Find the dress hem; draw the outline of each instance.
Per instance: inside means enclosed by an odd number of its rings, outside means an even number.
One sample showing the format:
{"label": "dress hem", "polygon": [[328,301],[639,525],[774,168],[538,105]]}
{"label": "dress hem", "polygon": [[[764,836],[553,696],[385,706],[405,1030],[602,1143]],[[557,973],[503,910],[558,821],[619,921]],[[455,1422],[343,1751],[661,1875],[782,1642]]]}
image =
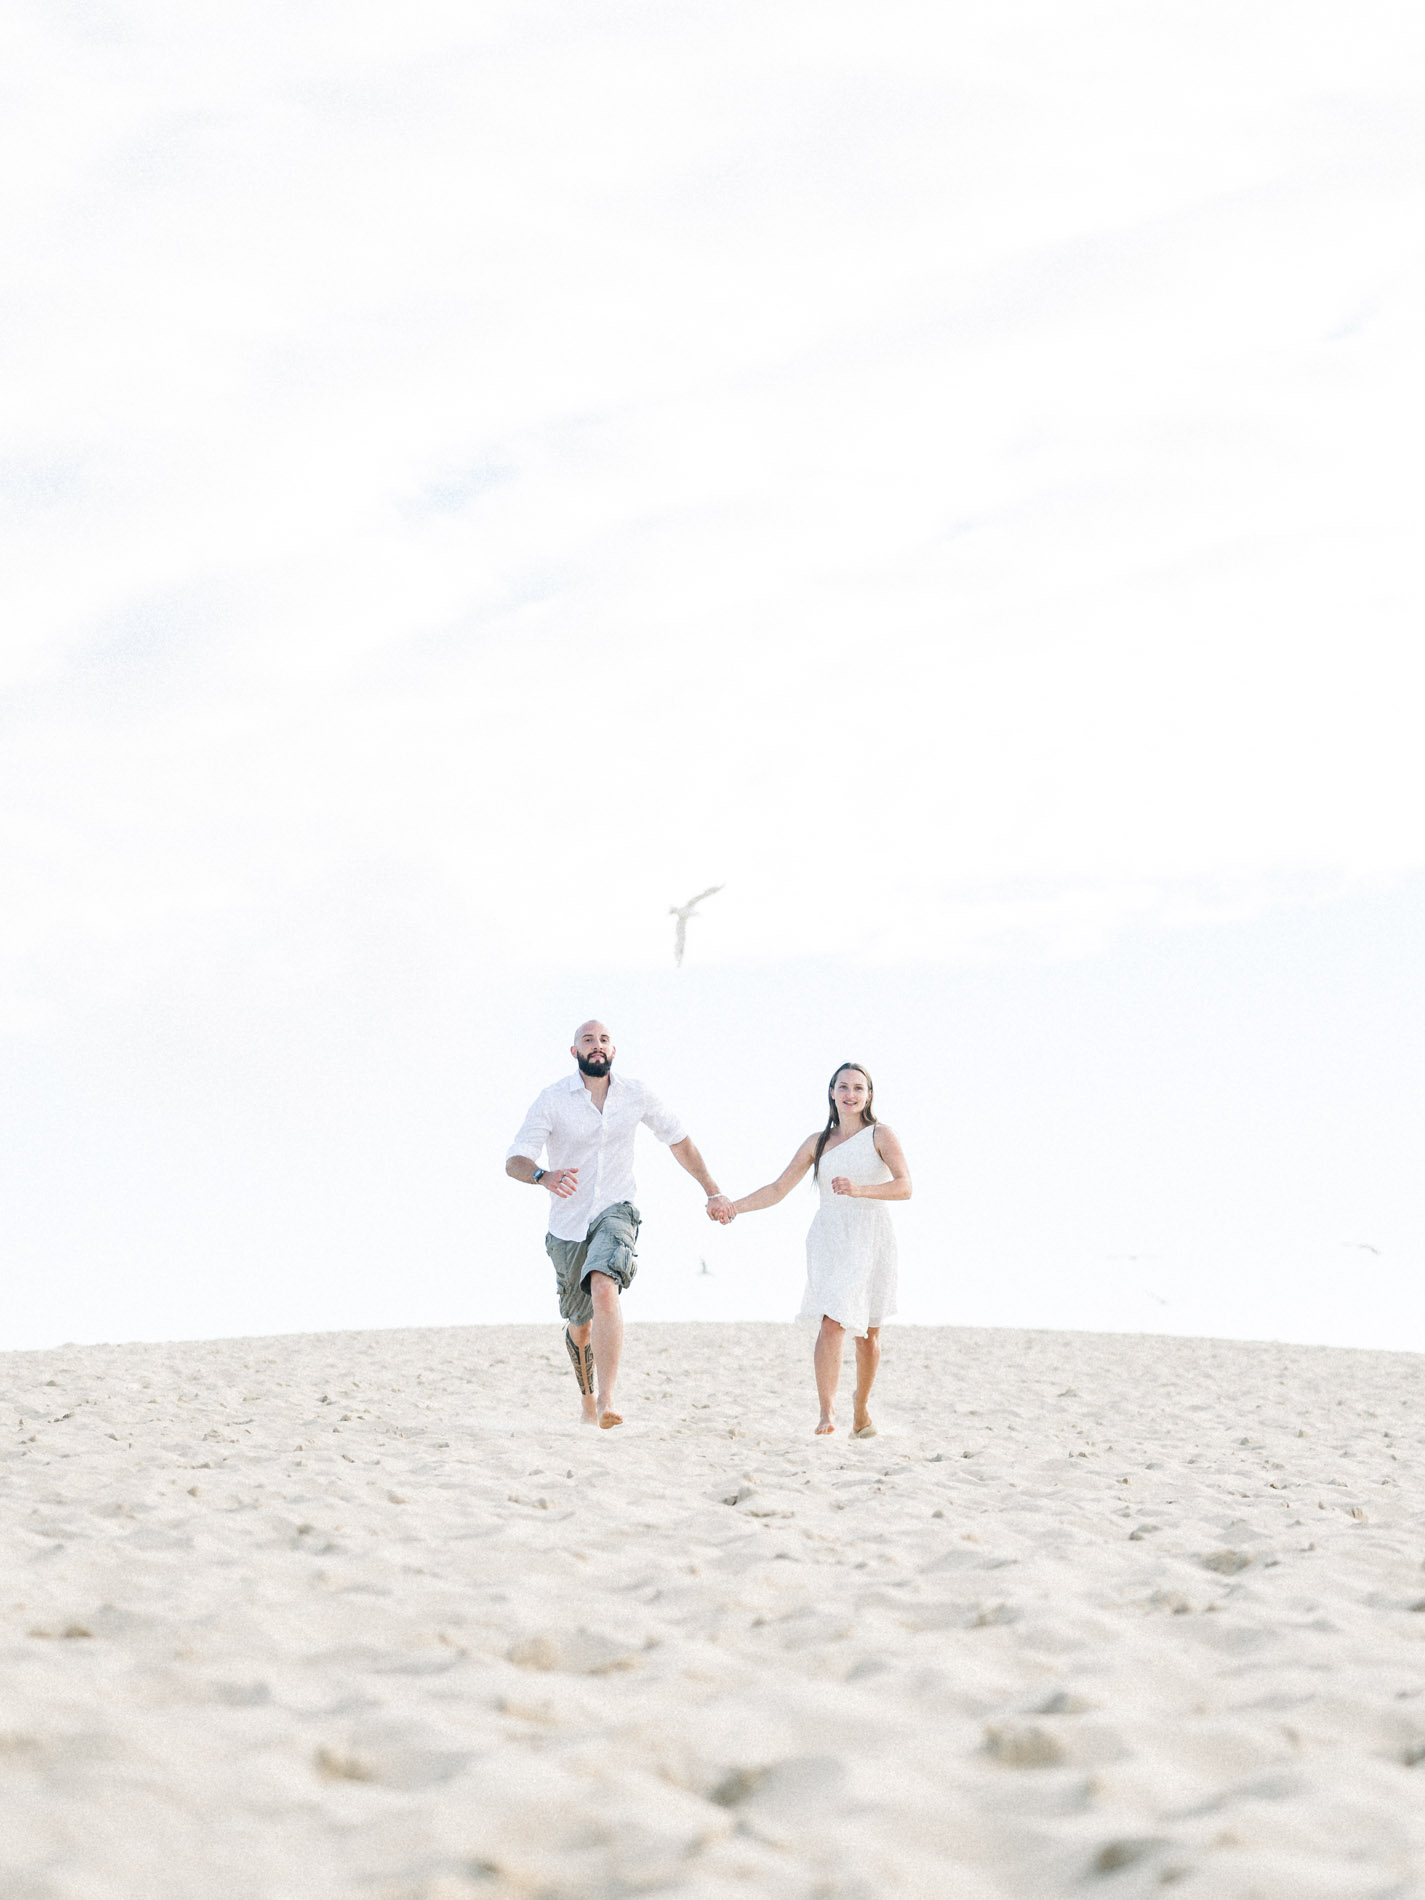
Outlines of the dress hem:
{"label": "dress hem", "polygon": [[802,1309],[796,1316],[795,1323],[811,1328],[819,1328],[823,1317],[829,1318],[858,1338],[865,1337],[870,1328],[880,1329],[887,1320],[895,1317],[894,1308],[878,1317],[868,1317],[863,1326],[857,1328],[851,1320],[841,1318],[835,1313],[828,1313],[824,1307],[813,1312]]}

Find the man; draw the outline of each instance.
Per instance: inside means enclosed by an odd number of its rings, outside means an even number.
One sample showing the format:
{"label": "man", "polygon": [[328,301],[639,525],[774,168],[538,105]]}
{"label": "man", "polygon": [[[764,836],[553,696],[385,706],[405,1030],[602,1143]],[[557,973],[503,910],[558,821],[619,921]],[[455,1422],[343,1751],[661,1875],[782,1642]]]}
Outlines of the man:
{"label": "man", "polygon": [[[546,1248],[555,1267],[560,1313],[566,1324],[565,1339],[581,1395],[584,1421],[607,1429],[623,1423],[613,1401],[624,1333],[619,1297],[635,1276],[635,1245],[641,1217],[634,1203],[633,1159],[637,1126],[646,1124],[705,1190],[709,1217],[725,1222],[731,1210],[679,1120],[642,1083],[611,1073],[616,1050],[606,1026],[594,1020],[580,1026],[571,1049],[579,1070],[540,1092],[505,1159],[508,1176],[542,1188],[552,1196]],[[539,1164],[547,1150],[548,1166]]]}

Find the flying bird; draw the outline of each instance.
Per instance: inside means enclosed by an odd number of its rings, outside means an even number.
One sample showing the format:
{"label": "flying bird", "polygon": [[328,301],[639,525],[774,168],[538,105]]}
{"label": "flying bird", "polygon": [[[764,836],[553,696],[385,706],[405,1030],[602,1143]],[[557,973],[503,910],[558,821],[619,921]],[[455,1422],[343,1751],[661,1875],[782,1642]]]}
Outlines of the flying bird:
{"label": "flying bird", "polygon": [[704,891],[682,905],[669,907],[669,915],[676,918],[675,947],[675,965],[681,967],[685,951],[687,923],[699,904],[725,887],[719,884]]}

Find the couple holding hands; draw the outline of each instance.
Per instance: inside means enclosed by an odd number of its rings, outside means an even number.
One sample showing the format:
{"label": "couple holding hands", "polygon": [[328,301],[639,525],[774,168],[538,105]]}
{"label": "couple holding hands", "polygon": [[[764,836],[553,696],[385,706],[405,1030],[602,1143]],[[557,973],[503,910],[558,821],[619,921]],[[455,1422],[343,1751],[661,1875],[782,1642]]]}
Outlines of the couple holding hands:
{"label": "couple holding hands", "polygon": [[844,1062],[829,1083],[826,1126],[806,1138],[777,1180],[736,1201],[721,1193],[680,1120],[642,1083],[612,1072],[616,1046],[602,1022],[583,1023],[571,1048],[578,1070],[540,1092],[507,1154],[506,1174],[546,1190],[552,1196],[546,1248],[555,1269],[560,1311],[586,1420],[607,1429],[623,1423],[614,1401],[624,1331],[619,1295],[633,1280],[640,1215],[634,1203],[633,1148],[638,1126],[647,1126],[706,1191],[708,1217],[722,1224],[778,1203],[811,1169],[821,1200],[807,1237],[807,1280],[799,1318],[818,1327],[814,1363],[820,1411],[817,1434],[832,1434],[845,1332],[855,1337],[857,1376],[852,1435],[874,1436],[868,1405],[880,1357],[879,1326],[895,1309],[896,1247],[886,1201],[909,1199],[912,1189],[904,1154],[893,1132],[874,1115],[872,1078],[860,1064]]}

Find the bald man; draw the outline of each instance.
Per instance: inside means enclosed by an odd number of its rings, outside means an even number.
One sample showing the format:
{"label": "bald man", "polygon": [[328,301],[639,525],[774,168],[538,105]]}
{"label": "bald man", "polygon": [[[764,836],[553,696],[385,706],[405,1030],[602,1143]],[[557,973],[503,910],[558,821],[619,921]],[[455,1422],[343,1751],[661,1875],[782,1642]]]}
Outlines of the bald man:
{"label": "bald man", "polygon": [[623,1423],[614,1401],[624,1331],[619,1296],[634,1278],[636,1241],[641,1218],[635,1204],[634,1151],[637,1127],[647,1125],[705,1191],[709,1217],[725,1221],[731,1204],[717,1187],[681,1122],[643,1083],[612,1073],[616,1050],[606,1025],[592,1019],[579,1027],[570,1050],[578,1070],[540,1092],[507,1154],[506,1173],[551,1195],[546,1248],[554,1265],[566,1343],[580,1391],[584,1421],[607,1429]]}

